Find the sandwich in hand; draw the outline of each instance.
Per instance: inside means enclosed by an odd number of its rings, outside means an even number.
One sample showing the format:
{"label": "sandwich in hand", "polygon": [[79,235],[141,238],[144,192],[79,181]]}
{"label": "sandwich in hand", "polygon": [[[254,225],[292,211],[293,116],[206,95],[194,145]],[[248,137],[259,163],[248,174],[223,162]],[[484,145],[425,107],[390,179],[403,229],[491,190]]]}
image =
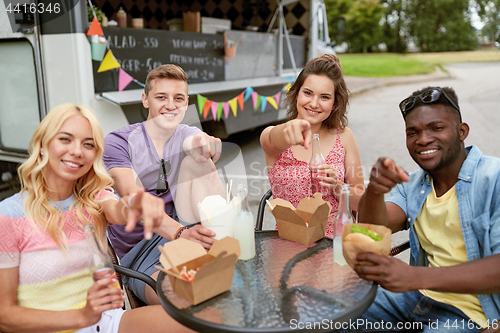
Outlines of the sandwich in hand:
{"label": "sandwich in hand", "polygon": [[347,242],[353,242],[357,243],[368,242],[372,242],[381,241],[382,237],[377,233],[375,231],[369,230],[363,227],[353,224],[351,228],[351,234],[347,235],[347,236],[344,241]]}
{"label": "sandwich in hand", "polygon": [[374,253],[385,256],[389,255],[391,244],[391,230],[385,226],[368,224],[363,224],[360,223],[356,224],[347,224],[344,228],[342,237],[343,243],[343,254],[346,261],[352,269],[358,263],[356,259],[357,255],[363,253]]}

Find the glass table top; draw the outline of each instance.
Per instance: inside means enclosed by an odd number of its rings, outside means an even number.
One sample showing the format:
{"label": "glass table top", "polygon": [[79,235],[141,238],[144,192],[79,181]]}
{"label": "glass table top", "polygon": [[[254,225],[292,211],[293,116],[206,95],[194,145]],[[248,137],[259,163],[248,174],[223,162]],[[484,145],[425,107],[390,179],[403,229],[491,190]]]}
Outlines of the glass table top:
{"label": "glass table top", "polygon": [[161,271],[157,283],[158,294],[163,307],[172,317],[185,325],[198,331],[215,332],[276,332],[297,331],[315,326],[317,331],[329,331],[335,328],[335,322],[342,322],[357,318],[368,308],[375,296],[377,287],[374,283],[360,279],[349,266],[339,266],[333,262],[332,239],[324,239],[308,246],[280,238],[276,231],[256,232],[256,257],[247,261],[240,261],[236,263],[231,289],[224,293],[195,306],[173,293],[169,279]]}

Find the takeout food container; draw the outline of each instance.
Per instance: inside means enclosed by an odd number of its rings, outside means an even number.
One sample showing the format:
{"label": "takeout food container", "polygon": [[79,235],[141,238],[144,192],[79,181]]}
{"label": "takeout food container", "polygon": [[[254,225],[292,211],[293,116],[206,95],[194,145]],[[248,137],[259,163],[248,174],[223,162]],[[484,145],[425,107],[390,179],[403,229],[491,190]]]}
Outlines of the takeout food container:
{"label": "takeout food container", "polygon": [[[352,233],[352,223],[347,223],[344,228],[342,235],[342,244],[343,254],[346,261],[351,268],[360,263],[356,259],[358,254],[371,252],[385,256],[389,255],[391,248],[391,237],[392,233],[390,229],[384,226],[380,225],[357,223],[357,226],[359,226],[375,232],[382,237],[382,240],[373,242],[366,242],[358,243],[349,241],[345,242],[345,238]],[[374,265],[370,262],[365,262],[362,264],[370,265]]]}
{"label": "takeout food container", "polygon": [[325,236],[326,228],[328,221],[328,217],[331,210],[331,206],[329,202],[323,200],[320,193],[315,193],[313,197],[307,197],[302,199],[296,208],[289,202],[279,198],[270,201],[270,205],[269,210],[275,217],[279,235],[280,237],[306,245],[312,244]]}
{"label": "takeout food container", "polygon": [[164,272],[168,275],[173,291],[181,297],[196,305],[202,302],[220,294],[230,289],[234,272],[235,265],[240,254],[239,242],[235,239],[231,237],[226,237],[214,243],[208,253],[206,251],[201,244],[182,238],[166,243],[163,247],[173,264],[181,272],[184,265],[188,269],[199,269],[194,277],[194,282],[189,282],[176,273],[174,271],[163,254],[160,257],[160,261],[164,268]]}

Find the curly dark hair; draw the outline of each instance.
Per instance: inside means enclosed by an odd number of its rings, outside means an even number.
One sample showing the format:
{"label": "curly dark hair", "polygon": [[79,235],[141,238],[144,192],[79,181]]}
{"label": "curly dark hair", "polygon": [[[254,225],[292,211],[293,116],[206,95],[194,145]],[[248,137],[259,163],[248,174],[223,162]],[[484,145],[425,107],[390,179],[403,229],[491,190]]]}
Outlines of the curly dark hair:
{"label": "curly dark hair", "polygon": [[345,83],[339,59],[334,54],[326,54],[309,61],[300,73],[288,92],[283,102],[287,108],[288,120],[294,119],[298,116],[297,103],[297,96],[306,78],[312,74],[325,76],[331,79],[334,84],[335,90],[335,100],[333,109],[329,117],[323,121],[322,125],[329,129],[339,128],[344,129],[348,122],[347,117],[347,106],[349,102],[349,91]]}
{"label": "curly dark hair", "polygon": [[[461,112],[453,107],[449,100],[442,94],[441,95],[438,100],[432,103],[425,103],[419,98],[415,99],[414,105],[410,111],[415,109],[426,104],[440,104],[445,106],[448,111],[457,115],[460,123],[462,122]],[[459,107],[459,102],[458,97],[455,91],[452,87],[427,86],[419,90],[413,92],[410,96],[417,96],[423,93],[424,91],[432,89],[440,89],[452,100],[455,105]]]}

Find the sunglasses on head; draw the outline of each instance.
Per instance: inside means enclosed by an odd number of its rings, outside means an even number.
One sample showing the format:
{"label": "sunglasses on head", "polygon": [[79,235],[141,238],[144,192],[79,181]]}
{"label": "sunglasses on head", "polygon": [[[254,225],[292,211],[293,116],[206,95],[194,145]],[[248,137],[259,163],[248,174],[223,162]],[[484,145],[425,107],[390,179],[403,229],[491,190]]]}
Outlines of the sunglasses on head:
{"label": "sunglasses on head", "polygon": [[161,158],[159,173],[158,179],[157,183],[156,194],[160,194],[165,193],[169,191],[169,184],[167,180],[167,175],[169,175],[171,171],[171,165],[169,161],[165,161]]}
{"label": "sunglasses on head", "polygon": [[404,118],[406,118],[407,113],[415,107],[415,103],[418,97],[424,104],[430,104],[435,102],[439,100],[440,96],[443,95],[454,108],[460,113],[460,109],[446,93],[445,91],[440,88],[431,88],[424,91],[420,94],[415,96],[411,96],[407,98],[400,102],[399,107]]}

